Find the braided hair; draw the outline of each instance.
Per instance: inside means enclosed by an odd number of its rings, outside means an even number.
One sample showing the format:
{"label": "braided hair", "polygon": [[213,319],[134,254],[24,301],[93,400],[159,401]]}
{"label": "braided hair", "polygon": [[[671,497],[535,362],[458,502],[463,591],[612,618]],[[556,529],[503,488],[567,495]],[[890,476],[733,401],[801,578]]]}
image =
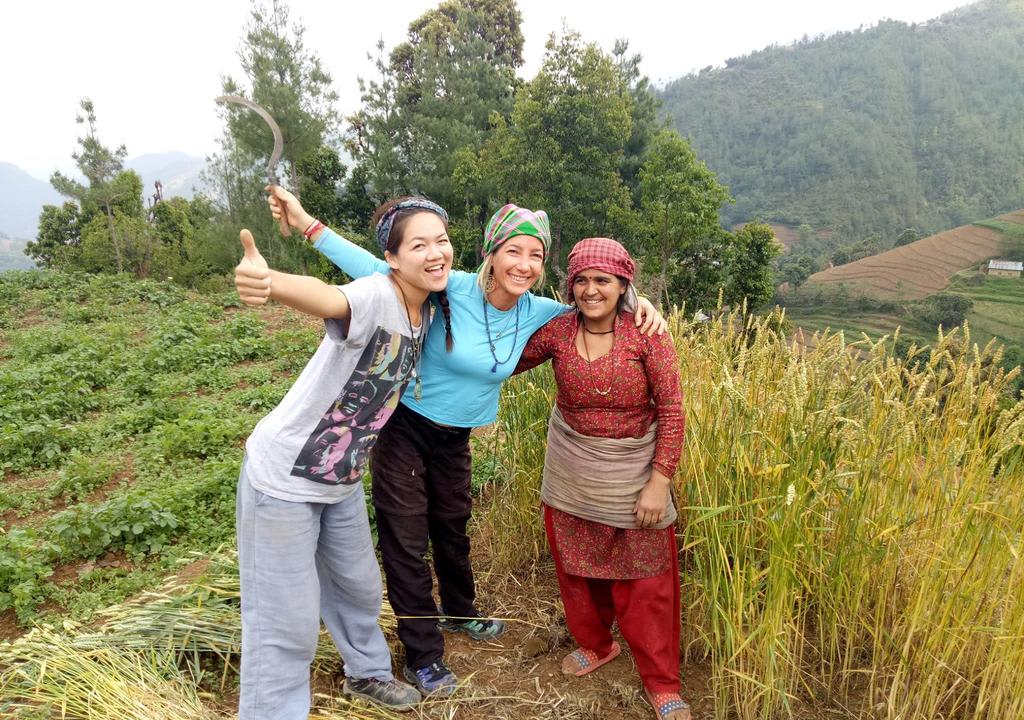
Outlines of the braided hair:
{"label": "braided hair", "polygon": [[454,344],[454,340],[451,323],[451,314],[447,290],[442,290],[435,293],[443,315],[445,326],[445,332],[446,336],[445,341],[446,352],[451,352]]}

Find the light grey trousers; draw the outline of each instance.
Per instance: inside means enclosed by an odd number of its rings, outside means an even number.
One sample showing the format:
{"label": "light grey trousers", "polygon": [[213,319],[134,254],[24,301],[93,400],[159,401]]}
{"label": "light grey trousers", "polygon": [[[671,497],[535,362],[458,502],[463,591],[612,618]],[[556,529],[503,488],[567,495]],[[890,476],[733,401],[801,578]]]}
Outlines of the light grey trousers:
{"label": "light grey trousers", "polygon": [[337,504],[324,504],[282,501],[254,489],[247,479],[244,461],[237,490],[236,527],[241,587],[242,640],[239,715],[241,720],[306,720],[310,707],[310,666],[315,653],[322,618],[344,662],[346,677],[392,679],[390,651],[378,623],[382,598],[382,582],[373,547],[363,493],[357,491]]}

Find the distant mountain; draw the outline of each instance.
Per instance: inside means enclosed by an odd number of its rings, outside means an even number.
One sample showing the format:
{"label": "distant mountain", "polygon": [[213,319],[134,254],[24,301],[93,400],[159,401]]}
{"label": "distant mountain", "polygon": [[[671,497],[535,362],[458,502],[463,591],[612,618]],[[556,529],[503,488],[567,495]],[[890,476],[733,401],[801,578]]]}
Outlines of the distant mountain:
{"label": "distant mountain", "polygon": [[[19,239],[35,239],[38,219],[44,204],[60,205],[66,200],[55,191],[50,184],[37,179],[12,163],[0,162],[0,234]],[[200,174],[205,166],[205,160],[178,152],[169,152],[156,154],[146,154],[126,161],[126,168],[134,170],[142,177],[144,193],[149,198],[154,192],[154,181],[159,180],[162,184],[164,198],[179,196],[191,198],[195,190],[201,188]]]}
{"label": "distant mountain", "polygon": [[205,160],[179,152],[168,152],[142,155],[126,161],[126,168],[134,170],[142,177],[144,192],[148,197],[153,194],[155,181],[159,180],[162,184],[164,197],[180,196],[191,199],[195,191],[201,189],[202,184],[200,174],[205,166]]}
{"label": "distant mountain", "polygon": [[691,141],[696,151],[729,187],[737,203],[725,208],[723,220],[731,224],[756,218],[834,232],[835,242],[858,240],[876,232],[889,241],[908,226],[930,234],[1024,206],[1024,0],[985,0],[918,25],[885,20],[872,28],[768,48],[674,81],[662,91],[663,110],[672,124]]}
{"label": "distant mountain", "polygon": [[38,218],[43,204],[58,204],[62,202],[61,196],[47,183],[39,180],[13,164],[0,161],[0,232],[11,238],[30,239],[35,237]]}
{"label": "distant mountain", "polygon": [[6,270],[19,269],[27,269],[35,267],[35,262],[24,253],[26,240],[12,238],[3,233],[0,233],[0,273]]}

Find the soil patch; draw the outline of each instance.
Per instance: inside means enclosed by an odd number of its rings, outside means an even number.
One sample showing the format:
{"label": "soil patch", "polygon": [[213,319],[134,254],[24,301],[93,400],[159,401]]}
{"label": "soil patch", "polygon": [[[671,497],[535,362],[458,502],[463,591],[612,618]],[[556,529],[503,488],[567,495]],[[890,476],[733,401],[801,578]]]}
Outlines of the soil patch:
{"label": "soil patch", "polygon": [[251,311],[256,311],[264,322],[267,332],[274,333],[284,329],[293,330],[299,327],[308,327],[323,330],[323,320],[299,312],[278,303],[272,303],[260,308],[247,308]]}
{"label": "soil patch", "polygon": [[26,631],[18,624],[14,609],[8,609],[0,613],[0,641],[5,641],[14,639],[21,636]]}

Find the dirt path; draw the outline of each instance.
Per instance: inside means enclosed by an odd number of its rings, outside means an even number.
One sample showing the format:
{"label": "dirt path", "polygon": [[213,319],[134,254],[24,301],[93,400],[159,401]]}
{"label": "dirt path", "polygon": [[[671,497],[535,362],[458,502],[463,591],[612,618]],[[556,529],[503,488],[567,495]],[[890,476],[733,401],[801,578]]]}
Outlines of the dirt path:
{"label": "dirt path", "polygon": [[[503,636],[492,642],[476,642],[461,634],[446,634],[445,660],[463,683],[463,687],[451,700],[425,701],[408,717],[435,720],[522,720],[541,718],[548,720],[593,720],[609,718],[637,720],[654,718],[653,712],[644,699],[635,663],[621,637],[617,638],[624,651],[618,658],[591,674],[580,678],[564,676],[559,669],[562,657],[574,648],[564,624],[553,564],[548,561],[536,567],[530,576],[511,579],[489,589],[487,580],[481,581],[479,606],[506,621],[509,629]],[[696,719],[713,716],[709,664],[684,666],[682,695],[690,702]],[[316,678],[315,687],[323,695],[334,696],[342,680],[341,676]],[[393,644],[396,665],[402,665],[401,649]]]}

